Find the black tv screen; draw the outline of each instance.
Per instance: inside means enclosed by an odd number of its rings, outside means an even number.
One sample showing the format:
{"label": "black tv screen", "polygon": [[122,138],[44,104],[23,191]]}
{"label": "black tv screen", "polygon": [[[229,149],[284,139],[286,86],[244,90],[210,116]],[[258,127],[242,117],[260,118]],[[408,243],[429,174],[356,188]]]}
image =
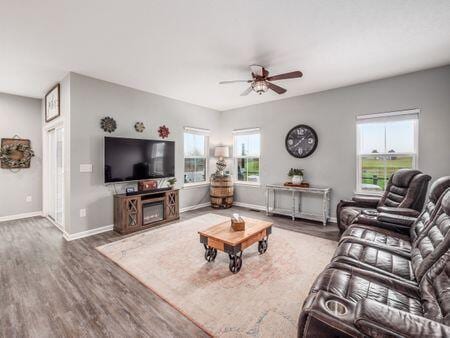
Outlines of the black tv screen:
{"label": "black tv screen", "polygon": [[151,140],[126,138],[112,137],[104,137],[104,171],[105,169],[104,179],[105,183],[109,183],[171,177],[175,176],[175,145],[173,141]]}

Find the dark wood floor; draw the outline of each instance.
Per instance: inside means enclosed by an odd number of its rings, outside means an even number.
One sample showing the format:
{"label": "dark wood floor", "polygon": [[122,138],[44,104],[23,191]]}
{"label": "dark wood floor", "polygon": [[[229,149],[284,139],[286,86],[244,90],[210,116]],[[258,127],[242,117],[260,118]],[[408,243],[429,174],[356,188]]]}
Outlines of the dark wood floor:
{"label": "dark wood floor", "polygon": [[[58,229],[45,219],[36,217],[27,219],[0,223],[0,337],[203,337],[207,335],[195,325],[128,274],[96,251],[96,246],[122,238],[113,231],[66,243]],[[273,217],[272,220],[276,226],[325,238],[337,240],[338,232],[336,225],[325,227],[318,223],[293,221],[285,217]],[[238,208],[219,210],[204,208],[182,214],[182,219],[188,219],[209,212],[230,215],[234,212],[238,212],[245,216],[260,218],[266,218],[265,213]]]}

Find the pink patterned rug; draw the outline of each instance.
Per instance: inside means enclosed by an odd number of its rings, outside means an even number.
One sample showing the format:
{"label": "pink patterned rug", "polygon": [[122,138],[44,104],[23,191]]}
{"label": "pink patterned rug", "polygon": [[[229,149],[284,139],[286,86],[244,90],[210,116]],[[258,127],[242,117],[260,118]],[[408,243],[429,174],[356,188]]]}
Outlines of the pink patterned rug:
{"label": "pink patterned rug", "polygon": [[132,236],[97,248],[103,254],[112,260],[202,328],[211,335],[219,337],[295,337],[297,330],[297,319],[303,302],[315,278],[329,262],[337,246],[336,242],[273,227],[273,232],[269,239],[269,248],[265,254],[259,256],[256,244],[244,251],[242,270],[235,275],[230,272],[228,266],[228,255],[218,252],[215,262],[206,262],[204,258],[204,247],[200,244],[197,232],[224,221],[226,217],[210,213],[185,221]]}

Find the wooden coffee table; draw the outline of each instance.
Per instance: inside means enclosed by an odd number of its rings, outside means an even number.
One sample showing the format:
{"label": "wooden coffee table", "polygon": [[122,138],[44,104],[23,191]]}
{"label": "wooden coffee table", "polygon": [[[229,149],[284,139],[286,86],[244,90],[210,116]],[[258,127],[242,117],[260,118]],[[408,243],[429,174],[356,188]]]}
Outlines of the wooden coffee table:
{"label": "wooden coffee table", "polygon": [[231,220],[213,226],[204,231],[199,231],[200,241],[205,246],[205,259],[209,262],[214,261],[217,255],[217,250],[227,253],[230,259],[229,268],[232,273],[238,273],[242,266],[242,251],[258,241],[258,250],[260,254],[265,253],[268,247],[268,237],[271,233],[273,224],[271,222],[248,218],[244,218],[245,222],[245,231],[234,231],[231,227]]}

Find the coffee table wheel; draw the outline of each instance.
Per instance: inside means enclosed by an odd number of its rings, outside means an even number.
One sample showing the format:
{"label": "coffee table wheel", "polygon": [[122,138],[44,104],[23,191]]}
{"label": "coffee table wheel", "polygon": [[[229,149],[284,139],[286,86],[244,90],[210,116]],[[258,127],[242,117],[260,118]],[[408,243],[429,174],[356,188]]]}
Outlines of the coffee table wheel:
{"label": "coffee table wheel", "polygon": [[205,260],[209,262],[210,262],[214,261],[217,255],[217,249],[210,247],[205,246]]}
{"label": "coffee table wheel", "polygon": [[264,254],[267,250],[268,246],[268,238],[266,238],[264,239],[260,241],[259,240],[258,247],[258,251],[260,254]]}
{"label": "coffee table wheel", "polygon": [[229,255],[230,260],[229,264],[229,268],[232,273],[235,274],[239,272],[242,266],[242,252],[238,255]]}

